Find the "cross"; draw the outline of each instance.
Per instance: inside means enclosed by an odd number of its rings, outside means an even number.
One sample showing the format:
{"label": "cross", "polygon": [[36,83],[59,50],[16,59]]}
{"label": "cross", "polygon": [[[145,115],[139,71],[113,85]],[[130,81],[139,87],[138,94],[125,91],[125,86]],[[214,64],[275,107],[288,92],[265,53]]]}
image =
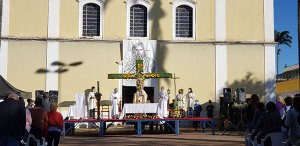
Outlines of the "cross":
{"label": "cross", "polygon": [[176,84],[176,79],[181,79],[178,77],[176,77],[175,73],[173,78],[172,78],[174,81],[174,85],[175,89],[174,94],[175,92],[175,98],[176,96],[176,91],[177,93]]}
{"label": "cross", "polygon": [[146,79],[155,78],[172,78],[172,74],[170,73],[143,73],[143,60],[136,60],[136,72],[134,73],[115,74],[108,74],[108,79],[136,79],[136,85],[137,91],[143,90],[144,86],[144,82]]}

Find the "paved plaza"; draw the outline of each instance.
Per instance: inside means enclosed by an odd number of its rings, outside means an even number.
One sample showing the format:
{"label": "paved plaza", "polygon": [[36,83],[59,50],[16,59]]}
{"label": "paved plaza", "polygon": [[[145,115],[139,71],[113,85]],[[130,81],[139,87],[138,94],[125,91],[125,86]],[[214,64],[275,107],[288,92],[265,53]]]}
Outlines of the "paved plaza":
{"label": "paved plaza", "polygon": [[244,145],[244,136],[234,133],[231,135],[227,135],[229,134],[223,135],[217,131],[215,135],[212,135],[209,128],[204,134],[201,130],[196,131],[192,128],[181,128],[181,132],[179,136],[175,136],[174,134],[169,134],[165,132],[157,131],[147,131],[141,136],[137,136],[132,129],[129,129],[129,127],[119,126],[115,126],[108,129],[106,135],[103,137],[99,137],[97,131],[93,129],[76,129],[75,136],[67,136],[61,140],[60,145],[63,146],[68,146],[87,145],[91,146],[102,145],[112,146],[119,145],[127,145],[131,146],[138,145],[170,145],[168,146],[177,145],[183,145],[188,146],[186,145],[215,146],[240,146]]}

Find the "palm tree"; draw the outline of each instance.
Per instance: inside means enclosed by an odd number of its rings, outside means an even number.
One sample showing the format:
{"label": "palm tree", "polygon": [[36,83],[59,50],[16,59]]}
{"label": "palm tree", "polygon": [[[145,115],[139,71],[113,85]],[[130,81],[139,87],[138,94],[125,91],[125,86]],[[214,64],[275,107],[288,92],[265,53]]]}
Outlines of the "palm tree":
{"label": "palm tree", "polygon": [[279,60],[281,51],[280,46],[281,45],[288,45],[286,46],[291,47],[292,39],[292,38],[289,33],[289,31],[281,31],[283,32],[277,31],[275,30],[274,36],[275,42],[279,43],[277,45],[277,74],[278,76],[278,72]]}

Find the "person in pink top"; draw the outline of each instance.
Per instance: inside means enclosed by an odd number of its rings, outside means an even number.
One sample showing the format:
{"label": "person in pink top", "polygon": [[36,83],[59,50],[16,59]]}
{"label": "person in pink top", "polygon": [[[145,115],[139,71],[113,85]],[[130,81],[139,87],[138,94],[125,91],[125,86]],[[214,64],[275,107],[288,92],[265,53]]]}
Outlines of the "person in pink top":
{"label": "person in pink top", "polygon": [[26,122],[25,129],[26,127],[25,134],[23,140],[25,142],[27,142],[27,139],[30,132],[32,121],[32,119],[30,111],[27,109],[26,110]]}

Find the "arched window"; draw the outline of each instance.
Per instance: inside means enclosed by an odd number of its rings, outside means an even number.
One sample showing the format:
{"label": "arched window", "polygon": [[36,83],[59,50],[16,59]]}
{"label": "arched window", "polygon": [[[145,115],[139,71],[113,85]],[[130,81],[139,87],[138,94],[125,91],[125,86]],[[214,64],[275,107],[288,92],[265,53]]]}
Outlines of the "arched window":
{"label": "arched window", "polygon": [[139,4],[137,4],[130,7],[130,37],[147,37],[147,23],[148,25],[147,18],[147,7],[144,6]]}
{"label": "arched window", "polygon": [[176,12],[175,29],[175,35],[176,37],[191,38],[193,37],[193,8],[189,6],[185,5],[181,5],[176,8]]}
{"label": "arched window", "polygon": [[102,39],[103,37],[103,9],[104,5],[103,4],[103,0],[77,0],[79,3],[79,37],[85,37],[97,39]]}
{"label": "arched window", "polygon": [[100,36],[100,6],[96,4],[92,3],[88,3],[83,6],[82,17],[82,36],[90,37],[99,36]]}
{"label": "arched window", "polygon": [[173,22],[172,27],[173,25],[173,39],[176,40],[196,40],[196,2],[193,0],[174,0],[174,1],[172,4],[172,12],[173,16],[172,18]]}

